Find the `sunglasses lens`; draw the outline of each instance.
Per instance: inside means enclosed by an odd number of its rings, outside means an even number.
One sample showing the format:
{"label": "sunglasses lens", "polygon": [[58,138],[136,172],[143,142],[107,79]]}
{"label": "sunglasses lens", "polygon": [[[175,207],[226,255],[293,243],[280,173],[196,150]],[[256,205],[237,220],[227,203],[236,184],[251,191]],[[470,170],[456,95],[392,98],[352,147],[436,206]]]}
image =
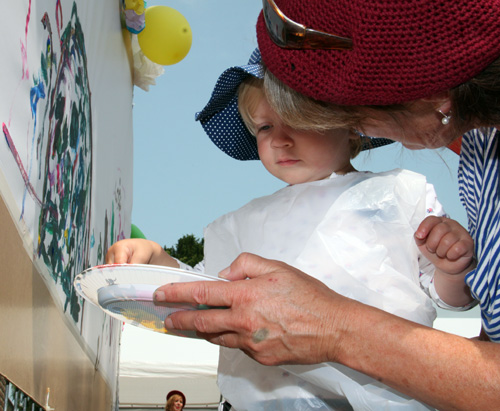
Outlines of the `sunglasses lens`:
{"label": "sunglasses lens", "polygon": [[331,49],[346,50],[352,48],[352,40],[346,38],[320,31],[315,30],[308,28],[301,24],[295,22],[283,14],[278,8],[273,0],[263,0],[263,15],[268,33],[272,41],[279,47],[291,49]]}
{"label": "sunglasses lens", "polygon": [[271,38],[274,43],[281,47],[285,47],[287,45],[286,40],[286,31],[285,22],[283,18],[279,15],[274,6],[274,1],[272,5],[269,0],[263,0],[263,15],[268,32]]}

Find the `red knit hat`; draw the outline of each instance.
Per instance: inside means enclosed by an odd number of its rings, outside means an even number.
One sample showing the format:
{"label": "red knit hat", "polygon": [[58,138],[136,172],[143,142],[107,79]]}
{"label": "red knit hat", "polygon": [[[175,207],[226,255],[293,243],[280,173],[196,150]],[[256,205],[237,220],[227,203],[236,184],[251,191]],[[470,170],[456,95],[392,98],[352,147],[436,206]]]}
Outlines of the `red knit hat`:
{"label": "red knit hat", "polygon": [[257,24],[258,44],[265,64],[274,75],[295,90],[318,100],[347,105],[383,105],[407,102],[432,95],[452,88],[467,81],[480,72],[500,56],[500,0],[308,0],[275,0],[276,4],[287,17],[310,28],[353,39],[353,50],[297,50],[283,49],[273,43],[269,36],[261,12]]}

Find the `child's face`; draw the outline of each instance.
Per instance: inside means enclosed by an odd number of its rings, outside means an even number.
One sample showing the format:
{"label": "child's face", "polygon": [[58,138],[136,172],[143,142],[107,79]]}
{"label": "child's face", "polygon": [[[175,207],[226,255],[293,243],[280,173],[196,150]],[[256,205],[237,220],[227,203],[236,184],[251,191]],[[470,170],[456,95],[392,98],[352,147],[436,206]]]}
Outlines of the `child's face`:
{"label": "child's face", "polygon": [[259,156],[263,164],[272,175],[289,184],[297,184],[319,180],[327,178],[334,172],[342,174],[353,170],[350,160],[350,134],[345,130],[335,130],[323,134],[316,131],[296,130],[282,124],[280,119],[270,106],[266,99],[262,98],[252,114],[254,121]]}
{"label": "child's face", "polygon": [[181,411],[183,407],[183,401],[181,397],[177,397],[179,398],[176,398],[173,404],[174,410],[177,411]]}

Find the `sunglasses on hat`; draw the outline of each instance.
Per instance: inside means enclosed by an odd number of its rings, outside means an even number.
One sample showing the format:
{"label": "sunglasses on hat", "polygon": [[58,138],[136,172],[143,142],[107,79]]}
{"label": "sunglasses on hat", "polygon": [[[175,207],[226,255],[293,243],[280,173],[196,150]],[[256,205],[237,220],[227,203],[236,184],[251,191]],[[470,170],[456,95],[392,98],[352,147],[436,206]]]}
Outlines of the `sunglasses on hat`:
{"label": "sunglasses on hat", "polygon": [[348,38],[338,36],[309,28],[290,19],[279,9],[273,0],[263,0],[263,14],[268,34],[273,42],[280,47],[290,49],[332,49],[347,50],[352,49],[352,40]]}

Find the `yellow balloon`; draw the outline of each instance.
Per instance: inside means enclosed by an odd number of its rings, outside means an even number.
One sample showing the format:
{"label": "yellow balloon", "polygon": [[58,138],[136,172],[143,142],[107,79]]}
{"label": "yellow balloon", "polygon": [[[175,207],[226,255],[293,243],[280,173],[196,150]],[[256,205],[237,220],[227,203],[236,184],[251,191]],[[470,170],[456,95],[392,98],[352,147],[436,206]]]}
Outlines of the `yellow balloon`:
{"label": "yellow balloon", "polygon": [[191,47],[192,39],[192,33],[189,24],[183,15],[176,10],[166,6],[152,6],[145,9],[145,28],[138,35],[138,41],[142,51],[147,58],[156,63],[162,65],[170,65],[175,64],[182,60],[188,53]]}

